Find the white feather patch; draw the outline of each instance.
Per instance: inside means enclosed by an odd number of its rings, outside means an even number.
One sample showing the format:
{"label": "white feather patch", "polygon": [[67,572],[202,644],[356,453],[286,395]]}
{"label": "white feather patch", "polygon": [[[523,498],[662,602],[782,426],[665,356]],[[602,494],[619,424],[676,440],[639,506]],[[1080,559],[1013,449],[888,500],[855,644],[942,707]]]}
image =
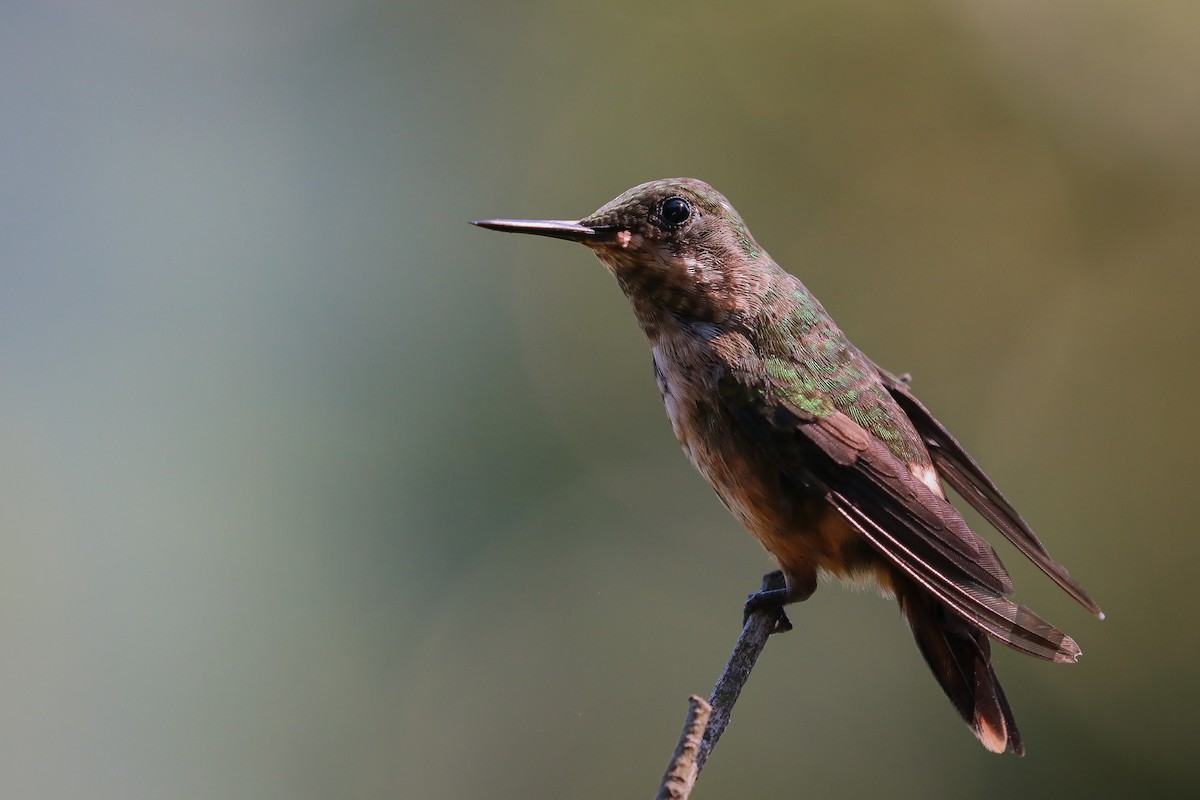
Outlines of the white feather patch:
{"label": "white feather patch", "polygon": [[944,498],[945,495],[935,468],[932,466],[924,466],[913,464],[910,467],[910,472],[919,480],[926,485],[938,496]]}

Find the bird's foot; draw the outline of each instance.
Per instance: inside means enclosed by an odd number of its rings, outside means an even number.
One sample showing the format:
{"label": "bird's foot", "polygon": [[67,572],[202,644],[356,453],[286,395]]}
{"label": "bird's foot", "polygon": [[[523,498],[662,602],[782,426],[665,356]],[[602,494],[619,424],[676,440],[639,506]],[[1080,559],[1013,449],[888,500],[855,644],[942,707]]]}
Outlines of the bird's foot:
{"label": "bird's foot", "polygon": [[759,611],[766,611],[775,615],[770,634],[782,633],[792,630],[793,626],[782,606],[792,600],[792,592],[787,588],[782,571],[775,571],[764,576],[761,590],[750,595],[744,605],[743,616],[743,628],[753,614]]}

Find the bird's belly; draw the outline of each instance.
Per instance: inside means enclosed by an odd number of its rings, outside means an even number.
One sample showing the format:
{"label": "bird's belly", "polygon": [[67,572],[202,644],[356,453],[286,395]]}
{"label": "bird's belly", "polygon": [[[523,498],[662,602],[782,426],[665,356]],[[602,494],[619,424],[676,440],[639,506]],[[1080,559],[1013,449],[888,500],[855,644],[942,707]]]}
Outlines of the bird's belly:
{"label": "bird's belly", "polygon": [[788,575],[809,583],[822,571],[840,578],[864,579],[887,585],[887,570],[873,549],[826,500],[790,479],[741,432],[737,424],[714,400],[680,386],[671,386],[660,378],[665,404],[676,435],[686,455],[737,520],[754,536]]}

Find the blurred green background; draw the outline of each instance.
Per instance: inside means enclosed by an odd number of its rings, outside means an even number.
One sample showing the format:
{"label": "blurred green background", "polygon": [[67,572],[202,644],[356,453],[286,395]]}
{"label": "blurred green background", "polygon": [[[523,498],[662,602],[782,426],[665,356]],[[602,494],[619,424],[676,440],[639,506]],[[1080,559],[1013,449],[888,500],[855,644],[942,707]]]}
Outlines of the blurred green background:
{"label": "blurred green background", "polygon": [[725,192],[775,259],[804,279],[863,350],[914,384],[1110,614],[1094,621],[1006,547],[1021,598],[1075,635],[1087,656],[1071,669],[999,652],[998,667],[1030,748],[1025,760],[987,755],[959,721],[924,666],[892,603],[830,585],[792,614],[798,630],[770,644],[694,796],[1085,797],[1177,796],[1193,785],[1197,656],[1195,473],[1200,346],[1200,8],[1195,4],[1012,0],[776,3],[391,3],[348,0],[65,1],[5,4],[0,32],[0,793],[9,798],[651,797],[694,692],[707,695],[737,633],[742,599],[770,565],[678,452],[651,378],[648,353],[617,286],[582,247],[470,229],[465,220],[493,216],[581,217],[635,182],[681,174],[704,178]]}

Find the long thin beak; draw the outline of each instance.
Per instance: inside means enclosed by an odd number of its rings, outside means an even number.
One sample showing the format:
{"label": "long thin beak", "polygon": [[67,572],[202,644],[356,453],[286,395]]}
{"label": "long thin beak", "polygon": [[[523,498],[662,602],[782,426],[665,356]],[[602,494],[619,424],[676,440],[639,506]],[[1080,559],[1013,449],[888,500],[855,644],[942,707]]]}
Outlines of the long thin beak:
{"label": "long thin beak", "polygon": [[533,234],[579,242],[595,237],[602,232],[598,229],[582,225],[575,221],[553,220],[492,219],[472,221],[471,224],[488,229],[506,232]]}

